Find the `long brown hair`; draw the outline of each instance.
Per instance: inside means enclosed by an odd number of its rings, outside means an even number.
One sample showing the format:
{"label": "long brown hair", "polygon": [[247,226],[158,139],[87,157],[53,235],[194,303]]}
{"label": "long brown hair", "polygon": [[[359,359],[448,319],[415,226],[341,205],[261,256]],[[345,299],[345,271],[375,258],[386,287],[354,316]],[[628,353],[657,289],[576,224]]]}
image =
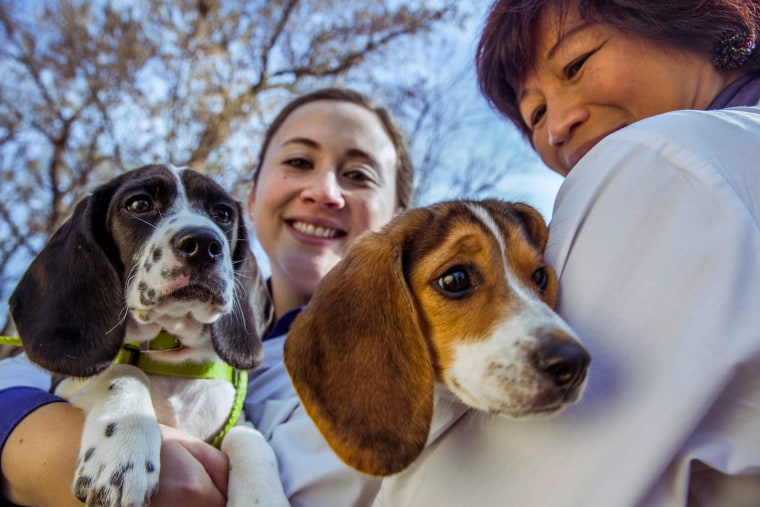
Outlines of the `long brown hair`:
{"label": "long brown hair", "polygon": [[[547,12],[553,12],[562,20],[571,9],[577,12],[584,21],[595,24],[605,24],[623,32],[665,45],[703,54],[712,60],[716,46],[728,36],[741,33],[756,39],[760,31],[760,0],[497,0],[493,5],[487,19],[478,45],[476,60],[479,88],[490,104],[505,116],[526,134],[530,131],[521,117],[517,103],[517,89],[536,63],[536,37],[538,20]],[[760,71],[760,60],[756,51],[742,66],[746,73]]]}

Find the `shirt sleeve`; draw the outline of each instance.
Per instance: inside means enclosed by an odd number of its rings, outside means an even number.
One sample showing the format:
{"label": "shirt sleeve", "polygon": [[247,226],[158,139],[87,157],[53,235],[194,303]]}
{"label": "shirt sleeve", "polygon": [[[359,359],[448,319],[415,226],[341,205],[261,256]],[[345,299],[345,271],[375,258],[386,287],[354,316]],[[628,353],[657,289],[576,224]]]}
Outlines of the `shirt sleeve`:
{"label": "shirt sleeve", "polygon": [[[4,446],[8,438],[19,422],[32,412],[38,408],[49,403],[66,401],[48,392],[34,387],[20,386],[5,388],[0,391],[0,447]],[[0,454],[3,452],[0,448]]]}
{"label": "shirt sleeve", "polygon": [[43,405],[64,400],[50,393],[51,378],[49,373],[36,366],[28,360],[24,354],[0,360],[0,454],[10,434],[19,422],[24,419],[27,415]]}
{"label": "shirt sleeve", "polygon": [[759,115],[729,112],[701,113],[690,111],[647,120],[607,137],[576,166],[561,187],[552,221],[547,258],[560,274],[560,313],[576,331],[592,355],[587,386],[580,402],[554,417],[512,421],[471,410],[429,447],[407,473],[385,480],[375,505],[436,504],[464,504],[476,498],[481,505],[602,506],[756,505],[760,494],[760,337],[760,215],[760,178],[755,155],[760,147]]}
{"label": "shirt sleeve", "polygon": [[591,462],[579,469],[580,479],[601,478],[591,497],[599,505],[617,497],[642,505],[754,505],[760,496],[760,439],[755,437],[760,418],[760,287],[759,174],[750,154],[760,148],[758,114],[680,112],[656,118],[613,136],[570,177],[558,201],[549,254],[560,272],[561,294],[559,310],[591,347],[594,364],[580,414],[596,406],[595,437],[583,430],[591,458],[604,465],[596,470]]}

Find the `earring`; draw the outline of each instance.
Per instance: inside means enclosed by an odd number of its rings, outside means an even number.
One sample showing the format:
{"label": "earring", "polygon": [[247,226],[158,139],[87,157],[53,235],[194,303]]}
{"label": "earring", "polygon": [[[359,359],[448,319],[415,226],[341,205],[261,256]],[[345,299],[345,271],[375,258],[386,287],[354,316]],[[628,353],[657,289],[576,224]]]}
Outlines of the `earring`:
{"label": "earring", "polygon": [[754,53],[756,46],[756,42],[753,36],[749,35],[745,30],[740,32],[727,32],[715,45],[712,63],[719,69],[725,71],[735,69],[744,65]]}

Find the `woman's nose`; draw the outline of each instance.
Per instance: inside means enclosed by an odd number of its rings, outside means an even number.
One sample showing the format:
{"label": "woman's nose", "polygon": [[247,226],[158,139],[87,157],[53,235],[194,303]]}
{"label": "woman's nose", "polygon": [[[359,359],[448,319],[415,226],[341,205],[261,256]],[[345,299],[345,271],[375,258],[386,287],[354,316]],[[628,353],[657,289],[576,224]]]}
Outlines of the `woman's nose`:
{"label": "woman's nose", "polygon": [[574,130],[588,118],[588,109],[578,104],[570,104],[556,103],[551,107],[547,107],[548,125],[548,141],[551,146],[558,146],[568,141],[572,136]]}
{"label": "woman's nose", "polygon": [[315,171],[303,189],[301,194],[304,199],[325,207],[340,209],[345,205],[345,200],[343,194],[343,190],[340,185],[336,172],[332,170],[327,170],[323,171]]}

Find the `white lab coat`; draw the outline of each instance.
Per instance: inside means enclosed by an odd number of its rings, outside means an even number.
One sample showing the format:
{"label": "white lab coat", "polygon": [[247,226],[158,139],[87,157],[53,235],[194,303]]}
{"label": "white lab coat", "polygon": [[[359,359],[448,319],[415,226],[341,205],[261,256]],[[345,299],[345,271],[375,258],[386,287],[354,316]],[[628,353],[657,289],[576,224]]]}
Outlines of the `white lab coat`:
{"label": "white lab coat", "polygon": [[435,432],[422,456],[406,472],[385,480],[374,505],[386,507],[473,506],[565,507],[690,506],[739,507],[760,505],[760,107],[711,111],[678,111],[646,119],[609,136],[581,160],[562,184],[555,206],[546,258],[560,276],[559,311],[579,335],[593,357],[587,387],[581,402],[551,419],[508,420],[444,403],[437,407]]}

